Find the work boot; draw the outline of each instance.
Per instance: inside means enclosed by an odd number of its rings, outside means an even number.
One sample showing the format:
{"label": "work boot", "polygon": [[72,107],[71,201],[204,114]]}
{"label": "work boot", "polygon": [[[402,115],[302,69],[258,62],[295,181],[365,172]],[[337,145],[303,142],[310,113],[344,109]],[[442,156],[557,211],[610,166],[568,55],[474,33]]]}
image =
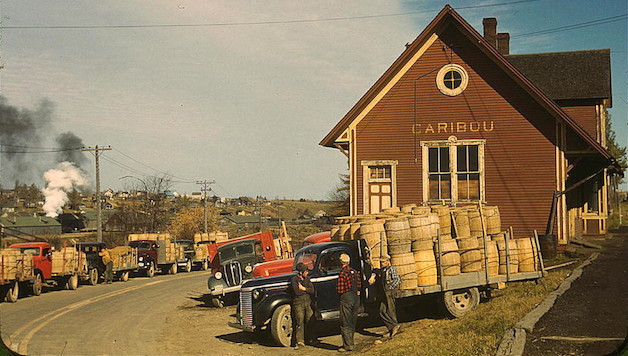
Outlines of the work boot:
{"label": "work boot", "polygon": [[399,331],[400,329],[400,325],[398,324],[394,326],[390,332],[390,336],[391,338],[395,336]]}

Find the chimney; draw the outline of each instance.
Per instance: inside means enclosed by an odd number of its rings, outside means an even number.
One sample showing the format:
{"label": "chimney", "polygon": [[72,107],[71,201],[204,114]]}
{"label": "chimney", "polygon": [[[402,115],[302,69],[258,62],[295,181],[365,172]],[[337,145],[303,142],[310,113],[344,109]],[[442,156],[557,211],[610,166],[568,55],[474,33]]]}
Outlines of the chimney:
{"label": "chimney", "polygon": [[498,49],[501,54],[505,56],[509,55],[509,41],[510,37],[509,33],[498,33],[497,35]]}
{"label": "chimney", "polygon": [[497,30],[497,19],[495,18],[484,18],[483,20],[484,32],[484,36],[487,41],[494,47],[497,48],[497,40],[496,36]]}

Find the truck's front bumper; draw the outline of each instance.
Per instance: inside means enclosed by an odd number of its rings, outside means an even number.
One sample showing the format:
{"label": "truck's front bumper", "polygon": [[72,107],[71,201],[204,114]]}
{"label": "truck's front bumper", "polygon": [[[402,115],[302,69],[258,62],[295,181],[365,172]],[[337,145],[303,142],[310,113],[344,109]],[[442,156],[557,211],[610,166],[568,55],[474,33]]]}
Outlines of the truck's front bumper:
{"label": "truck's front bumper", "polygon": [[244,326],[240,324],[237,322],[228,322],[228,325],[231,327],[247,332],[253,332],[256,330],[255,326]]}
{"label": "truck's front bumper", "polygon": [[211,295],[216,296],[223,296],[229,293],[238,292],[241,288],[240,284],[239,286],[226,287],[226,288],[221,285],[218,285],[211,289]]}

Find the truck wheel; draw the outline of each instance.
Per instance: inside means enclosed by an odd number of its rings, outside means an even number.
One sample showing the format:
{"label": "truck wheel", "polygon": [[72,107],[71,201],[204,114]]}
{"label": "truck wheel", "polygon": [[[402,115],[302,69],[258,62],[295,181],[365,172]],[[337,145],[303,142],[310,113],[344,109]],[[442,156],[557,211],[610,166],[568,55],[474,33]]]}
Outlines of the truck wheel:
{"label": "truck wheel", "polygon": [[460,318],[479,304],[480,296],[478,289],[475,287],[453,291],[448,291],[443,294],[443,301],[445,309],[450,315],[456,318]]}
{"label": "truck wheel", "polygon": [[66,289],[71,290],[76,290],[78,287],[78,275],[73,275],[67,279],[66,285]]}
{"label": "truck wheel", "polygon": [[206,271],[207,269],[208,271],[208,263],[207,259],[205,259],[202,264],[202,270]]}
{"label": "truck wheel", "polygon": [[188,273],[192,271],[192,262],[191,260],[187,260],[185,268],[185,272]]}
{"label": "truck wheel", "polygon": [[212,305],[217,308],[223,308],[224,306],[224,301],[219,297],[214,297],[210,300],[212,301]]}
{"label": "truck wheel", "polygon": [[153,262],[152,261],[147,269],[146,269],[145,273],[148,278],[150,278],[154,277],[155,273],[155,266]]}
{"label": "truck wheel", "polygon": [[178,266],[176,262],[172,264],[170,269],[168,273],[173,275],[177,274],[178,270]]}
{"label": "truck wheel", "polygon": [[37,273],[35,276],[35,279],[33,280],[32,287],[32,295],[37,296],[41,295],[42,291],[42,283],[43,285],[41,274]]}
{"label": "truck wheel", "polygon": [[129,273],[128,271],[124,271],[124,273],[123,271],[120,277],[120,281],[125,282],[129,280]]}
{"label": "truck wheel", "polygon": [[292,335],[292,329],[291,306],[286,304],[279,307],[274,311],[271,321],[271,334],[276,343],[281,346],[288,347],[291,345]]}
{"label": "truck wheel", "polygon": [[90,285],[96,285],[98,284],[99,276],[98,270],[97,268],[93,268],[89,271],[89,275],[88,282]]}
{"label": "truck wheel", "polygon": [[5,301],[9,302],[14,303],[18,300],[19,294],[19,283],[15,281],[14,281],[11,286],[6,291],[5,297]]}

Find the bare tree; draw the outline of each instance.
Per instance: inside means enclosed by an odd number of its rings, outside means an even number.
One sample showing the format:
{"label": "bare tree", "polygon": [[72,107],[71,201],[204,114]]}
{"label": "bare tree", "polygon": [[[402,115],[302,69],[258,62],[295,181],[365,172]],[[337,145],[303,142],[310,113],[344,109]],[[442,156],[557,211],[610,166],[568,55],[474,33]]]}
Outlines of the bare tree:
{"label": "bare tree", "polygon": [[125,189],[129,191],[130,197],[121,205],[120,210],[123,215],[119,220],[126,220],[126,223],[128,232],[156,232],[165,231],[168,225],[170,218],[170,207],[171,203],[166,199],[166,193],[172,186],[172,178],[167,175],[160,175],[158,176],[145,176],[141,178],[133,176],[127,176],[124,185]]}

